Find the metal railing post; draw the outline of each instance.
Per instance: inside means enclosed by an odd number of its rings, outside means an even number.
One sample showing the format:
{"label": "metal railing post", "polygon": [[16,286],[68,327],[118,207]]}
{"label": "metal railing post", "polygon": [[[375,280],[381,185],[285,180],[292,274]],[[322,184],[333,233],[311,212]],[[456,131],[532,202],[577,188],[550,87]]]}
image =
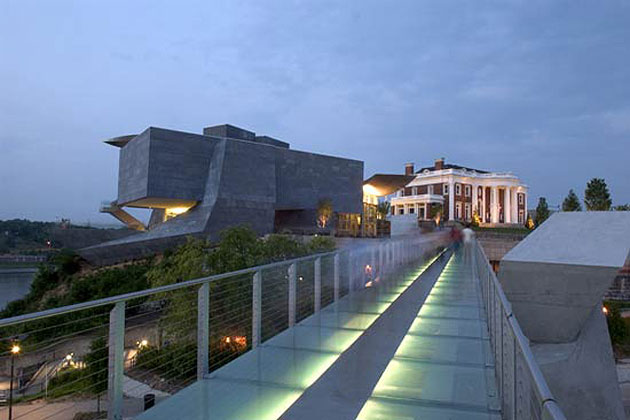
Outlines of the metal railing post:
{"label": "metal railing post", "polygon": [[314,262],[314,312],[316,313],[320,311],[321,307],[321,258],[317,257]]}
{"label": "metal railing post", "polygon": [[348,254],[348,294],[350,294],[353,290],[353,263],[352,256],[353,258],[352,252],[349,251]]}
{"label": "metal railing post", "polygon": [[261,338],[262,298],[262,274],[260,270],[253,275],[252,284],[252,349],[256,348],[261,342]]}
{"label": "metal railing post", "polygon": [[297,270],[296,263],[292,263],[289,267],[288,272],[289,280],[288,295],[288,326],[293,327],[296,322],[296,297],[297,287],[296,283],[297,277]]}
{"label": "metal railing post", "polygon": [[115,304],[114,308],[110,312],[109,326],[108,381],[108,420],[122,420],[123,396],[124,353],[125,313],[125,302],[123,301]]}
{"label": "metal railing post", "polygon": [[516,420],[517,418],[517,372],[517,341],[515,336],[512,336],[513,356],[512,354],[513,360],[513,419]]}
{"label": "metal railing post", "polygon": [[385,272],[384,255],[383,244],[379,244],[378,246],[379,260],[379,273],[381,273],[381,274]]}
{"label": "metal railing post", "polygon": [[339,299],[340,295],[340,278],[339,267],[340,255],[341,254],[337,253],[334,256],[333,267],[333,271],[334,293],[334,300],[336,303]]}
{"label": "metal railing post", "polygon": [[376,247],[372,246],[370,252],[370,261],[372,273],[373,280],[376,276],[377,271],[376,264]]}
{"label": "metal railing post", "polygon": [[198,293],[197,334],[197,379],[202,380],[209,371],[208,353],[209,351],[209,283],[205,283],[200,286]]}

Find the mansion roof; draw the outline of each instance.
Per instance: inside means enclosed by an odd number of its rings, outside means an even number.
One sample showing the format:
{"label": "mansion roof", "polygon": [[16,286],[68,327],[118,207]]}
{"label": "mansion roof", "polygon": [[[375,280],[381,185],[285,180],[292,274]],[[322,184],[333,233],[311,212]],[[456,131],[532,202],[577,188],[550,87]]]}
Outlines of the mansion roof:
{"label": "mansion roof", "polygon": [[[445,163],[442,165],[442,169],[457,169],[469,171],[474,171],[478,173],[490,173],[489,171],[481,170],[467,167],[453,164],[449,164]],[[433,166],[421,168],[414,173],[421,173],[425,171],[426,170],[430,171],[434,171],[438,170],[434,164]]]}

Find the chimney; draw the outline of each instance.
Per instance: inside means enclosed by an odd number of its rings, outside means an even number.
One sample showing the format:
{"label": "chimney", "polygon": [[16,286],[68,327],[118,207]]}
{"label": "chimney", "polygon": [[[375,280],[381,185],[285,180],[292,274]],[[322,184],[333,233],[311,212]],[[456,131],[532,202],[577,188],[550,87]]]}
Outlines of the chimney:
{"label": "chimney", "polygon": [[414,163],[406,163],[405,166],[405,175],[409,176],[414,174]]}
{"label": "chimney", "polygon": [[440,159],[436,159],[435,162],[434,169],[437,170],[442,170],[444,167],[444,158],[438,158]]}

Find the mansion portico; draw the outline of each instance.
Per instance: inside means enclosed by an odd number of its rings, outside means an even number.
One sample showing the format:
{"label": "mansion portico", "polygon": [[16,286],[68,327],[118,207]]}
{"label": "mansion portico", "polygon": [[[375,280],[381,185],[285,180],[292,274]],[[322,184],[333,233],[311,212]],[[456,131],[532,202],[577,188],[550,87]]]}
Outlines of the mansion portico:
{"label": "mansion portico", "polygon": [[[414,164],[405,165],[405,176],[398,176],[399,182],[395,190],[391,189],[381,198],[390,202],[391,217],[415,214],[419,220],[431,220],[436,213],[440,213],[445,220],[456,220],[469,223],[478,216],[478,221],[486,225],[509,224],[524,224],[527,216],[527,187],[511,172],[491,172],[445,163],[444,159],[437,159],[433,166],[422,168],[414,172]],[[372,182],[378,184],[379,177],[391,177],[391,175],[375,175]]]}

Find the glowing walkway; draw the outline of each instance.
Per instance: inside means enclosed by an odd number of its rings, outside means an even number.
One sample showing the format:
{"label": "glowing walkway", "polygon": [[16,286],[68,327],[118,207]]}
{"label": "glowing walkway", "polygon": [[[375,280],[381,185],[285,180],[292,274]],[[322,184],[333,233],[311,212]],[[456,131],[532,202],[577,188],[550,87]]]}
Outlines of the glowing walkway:
{"label": "glowing walkway", "polygon": [[[445,258],[424,263],[421,267],[390,277],[377,286],[352,293],[293,327],[270,339],[257,348],[243,355],[209,375],[207,379],[199,381],[157,405],[136,418],[161,420],[182,419],[250,419],[305,418],[290,414],[293,407],[315,383],[330,372],[341,356],[348,357],[348,350],[378,328],[371,328],[385,314],[391,313],[388,309],[399,306],[400,298],[408,295],[407,291],[418,283],[417,279],[425,270],[433,272],[432,285],[444,263]],[[356,417],[374,385],[357,397],[360,402],[352,417]],[[387,356],[379,370],[374,384],[391,358]],[[408,324],[394,343],[393,352],[407,330]]]}
{"label": "glowing walkway", "polygon": [[409,330],[357,418],[362,420],[391,419],[456,419],[483,420],[501,418],[496,390],[494,366],[488,338],[487,328],[479,284],[474,281],[470,264],[464,264],[462,253],[457,253],[448,263]]}

